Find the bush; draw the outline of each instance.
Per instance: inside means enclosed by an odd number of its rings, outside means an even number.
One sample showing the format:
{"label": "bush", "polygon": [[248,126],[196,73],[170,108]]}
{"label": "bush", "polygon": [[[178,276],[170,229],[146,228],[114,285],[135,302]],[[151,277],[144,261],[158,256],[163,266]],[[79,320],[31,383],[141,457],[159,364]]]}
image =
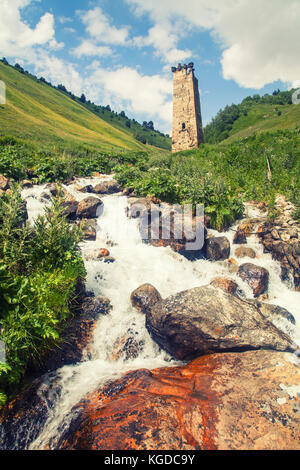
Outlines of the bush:
{"label": "bush", "polygon": [[60,198],[53,200],[53,206],[48,208],[44,216],[38,218],[34,228],[24,223],[24,205],[15,189],[11,195],[4,195],[0,199],[0,340],[5,343],[7,358],[6,364],[0,364],[0,406],[5,400],[5,396],[13,391],[20,382],[30,364],[42,360],[44,353],[60,341],[66,318],[70,315],[70,306],[74,299],[76,283],[85,276],[84,264],[80,255],[78,245],[82,238],[82,228],[70,225],[63,216],[63,209]]}

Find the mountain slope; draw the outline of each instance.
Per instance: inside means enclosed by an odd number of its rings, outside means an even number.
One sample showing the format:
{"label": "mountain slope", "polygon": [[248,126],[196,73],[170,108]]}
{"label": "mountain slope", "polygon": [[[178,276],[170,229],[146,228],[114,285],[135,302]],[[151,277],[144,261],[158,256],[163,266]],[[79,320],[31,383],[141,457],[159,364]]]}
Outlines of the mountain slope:
{"label": "mountain slope", "polygon": [[32,79],[32,77],[20,73],[15,69],[0,62],[0,79],[6,83],[7,101],[6,105],[0,107],[0,136],[11,135],[33,142],[59,144],[85,144],[90,147],[99,150],[119,149],[144,150],[149,147],[135,140],[131,134],[115,127],[100,118],[86,108],[59,91],[40,81]]}
{"label": "mountain slope", "polygon": [[292,102],[292,95],[294,90],[281,92],[279,90],[270,95],[267,94],[263,96],[255,95],[247,97],[239,105],[233,104],[222,109],[218,113],[211,123],[206,126],[204,131],[205,135],[205,141],[211,144],[221,142],[231,142],[241,138],[245,138],[257,133],[274,132],[279,130],[296,129],[300,128],[300,105],[294,105]]}
{"label": "mountain slope", "polygon": [[[247,116],[241,116],[238,120],[234,122],[230,135],[226,142],[230,142],[237,139],[248,137],[256,133],[271,132],[279,130],[292,129],[300,127],[300,105],[282,105],[277,107],[277,111],[273,105],[261,104],[250,109]],[[281,116],[277,114],[281,112]]]}

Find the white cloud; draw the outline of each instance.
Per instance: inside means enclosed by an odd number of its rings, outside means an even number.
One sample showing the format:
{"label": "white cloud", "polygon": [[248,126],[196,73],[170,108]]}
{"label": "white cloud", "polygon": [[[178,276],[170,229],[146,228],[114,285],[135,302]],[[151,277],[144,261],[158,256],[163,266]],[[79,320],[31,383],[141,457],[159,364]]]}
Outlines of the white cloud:
{"label": "white cloud", "polygon": [[[133,8],[136,15],[149,14],[157,29],[168,22],[178,31],[177,23],[179,19],[186,22],[189,27],[201,30],[210,30],[214,38],[223,49],[221,61],[224,79],[234,79],[240,86],[260,89],[266,84],[279,80],[292,83],[299,79],[300,75],[299,47],[300,41],[300,29],[299,25],[300,13],[300,4],[299,0],[241,0],[189,0],[185,3],[181,0],[126,0]],[[161,47],[161,54],[165,53]]]}
{"label": "white cloud", "polygon": [[155,75],[149,76],[140,74],[137,70],[129,67],[123,67],[116,70],[109,70],[99,68],[93,72],[89,78],[89,86],[87,92],[88,96],[95,100],[99,99],[99,90],[101,90],[101,101],[104,103],[109,103],[117,110],[126,109],[127,112],[144,119],[150,118],[156,120],[163,129],[169,131],[172,111],[172,81],[159,75]]}
{"label": "white cloud", "polygon": [[76,67],[71,63],[62,60],[44,51],[39,51],[39,59],[35,65],[35,72],[38,76],[42,76],[52,83],[53,85],[64,84],[68,90],[73,92],[74,94],[79,95],[83,92],[84,88],[84,80],[83,78],[76,69]]}
{"label": "white cloud", "polygon": [[94,43],[91,41],[87,40],[83,40],[79,46],[71,51],[74,56],[78,58],[80,58],[84,56],[94,56],[103,57],[111,55],[113,52],[111,48],[107,46],[99,46]]}
{"label": "white cloud", "polygon": [[176,27],[169,21],[163,21],[155,24],[153,27],[149,29],[148,36],[144,37],[138,37],[134,38],[133,43],[139,47],[150,46],[154,47],[157,56],[160,56],[165,63],[170,64],[182,61],[192,56],[192,52],[189,50],[181,50],[176,47],[178,43],[179,39],[182,35],[180,32],[180,28]]}
{"label": "white cloud", "polygon": [[0,47],[2,55],[11,56],[19,55],[28,59],[34,59],[35,55],[34,46],[47,46],[53,49],[58,49],[64,45],[57,43],[55,38],[54,21],[54,16],[48,12],[44,14],[34,28],[30,28],[21,18],[21,10],[30,4],[32,0],[1,0],[0,5]]}
{"label": "white cloud", "polygon": [[98,42],[103,44],[122,45],[126,45],[128,39],[129,31],[128,27],[124,27],[118,28],[110,24],[110,19],[105,15],[100,7],[97,7],[92,10],[86,11],[87,12],[79,11],[77,12],[79,15],[86,28],[86,30],[92,38]]}
{"label": "white cloud", "polygon": [[61,16],[58,18],[59,22],[59,23],[64,24],[73,22],[73,19],[69,17]]}

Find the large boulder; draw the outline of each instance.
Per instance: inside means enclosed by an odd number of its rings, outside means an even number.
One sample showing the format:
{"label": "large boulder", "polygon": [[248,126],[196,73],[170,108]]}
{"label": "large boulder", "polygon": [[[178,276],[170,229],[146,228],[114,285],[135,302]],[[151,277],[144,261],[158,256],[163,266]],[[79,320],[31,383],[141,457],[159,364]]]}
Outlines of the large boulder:
{"label": "large boulder", "polygon": [[129,205],[127,213],[130,218],[139,218],[139,228],[142,239],[147,242],[156,247],[169,247],[176,252],[191,260],[203,258],[204,244],[207,233],[204,223],[204,216],[194,216],[191,214],[190,224],[186,223],[183,216],[181,207],[162,203],[154,198],[133,198],[129,201]]}
{"label": "large boulder", "polygon": [[91,219],[99,217],[103,211],[103,203],[99,198],[93,197],[91,196],[79,202],[77,209],[77,217],[81,219]]}
{"label": "large boulder", "polygon": [[300,450],[300,437],[299,422],[300,410],[296,392],[300,379],[299,367],[292,363],[293,357],[282,353],[269,351],[251,351],[242,353],[216,354],[202,357],[185,366],[152,370],[139,370],[129,373],[115,382],[99,389],[91,394],[72,411],[73,419],[65,431],[49,443],[51,449],[66,450],[145,450],[158,451],[217,450]]}
{"label": "large boulder", "polygon": [[146,314],[146,326],[154,341],[174,357],[181,360],[189,360],[211,352],[236,351],[242,351],[256,349],[264,349],[282,351],[290,351],[294,350],[291,339],[287,335],[277,328],[261,313],[257,307],[232,295],[210,286],[204,286],[181,292],[155,304],[153,308]]}
{"label": "large boulder", "polygon": [[72,221],[76,220],[77,216],[78,203],[75,199],[71,199],[69,200],[65,200],[62,204],[63,210],[63,214],[68,220],[72,220]]}
{"label": "large boulder", "polygon": [[268,288],[269,279],[269,275],[268,271],[264,268],[260,266],[255,265],[251,263],[245,263],[239,267],[238,274],[241,279],[248,284],[251,288],[255,297],[257,297],[264,293]]}
{"label": "large boulder", "polygon": [[148,311],[158,302],[162,300],[162,298],[160,294],[156,288],[150,284],[144,284],[136,289],[136,290],[132,292],[130,300],[133,306],[138,310],[144,313]]}
{"label": "large boulder", "polygon": [[96,194],[103,194],[101,195],[109,194],[113,194],[121,192],[121,187],[117,181],[115,180],[108,180],[97,185],[90,191]]}
{"label": "large boulder", "polygon": [[230,254],[230,244],[229,240],[225,237],[211,237],[206,240],[206,258],[212,261],[216,261],[225,260],[229,258]]}

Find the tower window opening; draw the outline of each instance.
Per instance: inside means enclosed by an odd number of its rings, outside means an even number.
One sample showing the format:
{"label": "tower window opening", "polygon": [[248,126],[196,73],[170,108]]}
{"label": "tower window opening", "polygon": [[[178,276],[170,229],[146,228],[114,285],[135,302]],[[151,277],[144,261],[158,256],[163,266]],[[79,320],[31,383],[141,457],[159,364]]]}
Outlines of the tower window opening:
{"label": "tower window opening", "polygon": [[182,130],[185,130],[186,128],[186,124],[184,123],[182,123]]}

